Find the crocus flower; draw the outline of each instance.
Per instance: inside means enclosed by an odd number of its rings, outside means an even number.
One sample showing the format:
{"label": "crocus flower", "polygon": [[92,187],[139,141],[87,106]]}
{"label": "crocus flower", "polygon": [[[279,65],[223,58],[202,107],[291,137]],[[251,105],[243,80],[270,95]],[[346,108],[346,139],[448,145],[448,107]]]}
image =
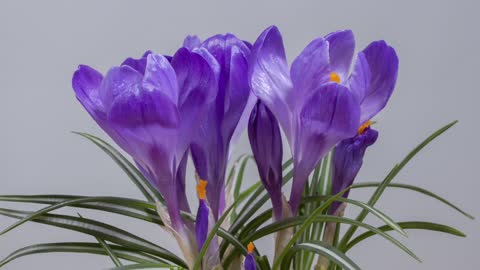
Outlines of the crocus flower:
{"label": "crocus flower", "polygon": [[256,264],[255,259],[253,254],[255,247],[253,243],[251,242],[248,243],[247,248],[248,253],[246,257],[245,258],[244,265],[244,269],[247,270],[256,270]]}
{"label": "crocus flower", "polygon": [[249,73],[251,86],[254,93],[275,115],[283,129],[288,140],[294,161],[294,175],[290,200],[290,204],[293,215],[297,212],[302,192],[309,175],[322,157],[338,142],[354,135],[359,125],[360,114],[359,105],[355,97],[347,87],[331,79],[334,65],[330,64],[329,47],[329,41],[323,37],[313,40],[294,61],[289,71],[286,59],[281,34],[275,26],[267,28],[259,37],[252,48],[252,60]]}
{"label": "crocus flower", "polygon": [[213,36],[202,42],[196,36],[188,36],[183,45],[188,48],[202,48],[214,56],[219,65],[219,78],[217,86],[218,92],[216,99],[209,109],[191,145],[192,158],[199,177],[208,181],[207,192],[207,198],[215,219],[221,215],[225,207],[225,178],[231,140],[238,126],[244,128],[254,102],[249,101],[250,91],[247,75],[248,68],[247,61],[251,51],[244,42],[231,34]]}
{"label": "crocus flower", "polygon": [[[139,168],[164,197],[168,212],[170,227],[174,230],[176,238],[185,240],[189,237],[180,214],[180,209],[189,209],[184,194],[184,182],[178,181],[184,178],[186,153],[202,119],[217,93],[218,64],[207,50],[199,48],[194,52],[182,47],[175,54],[170,61],[162,55],[147,53],[140,59],[127,59],[122,65],[111,68],[104,77],[94,69],[83,65],[75,72],[72,82],[77,98],[104,131],[125,151],[134,159]],[[181,244],[182,250],[187,258],[194,261],[188,250]]]}
{"label": "crocus flower", "polygon": [[260,101],[258,101],[251,114],[248,127],[248,134],[254,158],[256,162],[261,181],[269,194],[272,202],[275,220],[280,220],[282,217],[282,158],[283,152],[281,135],[279,126],[276,119],[270,110]]}
{"label": "crocus flower", "polygon": [[[343,140],[334,149],[333,157],[332,180],[332,194],[335,194],[343,190],[352,184],[360,169],[363,163],[363,159],[366,149],[373,144],[374,144],[377,139],[378,135],[377,131],[369,127],[370,122],[368,122],[360,128],[357,135],[351,138]],[[330,208],[330,213],[335,214],[341,203],[342,202],[335,201]],[[343,197],[348,197],[349,190],[343,194]]]}

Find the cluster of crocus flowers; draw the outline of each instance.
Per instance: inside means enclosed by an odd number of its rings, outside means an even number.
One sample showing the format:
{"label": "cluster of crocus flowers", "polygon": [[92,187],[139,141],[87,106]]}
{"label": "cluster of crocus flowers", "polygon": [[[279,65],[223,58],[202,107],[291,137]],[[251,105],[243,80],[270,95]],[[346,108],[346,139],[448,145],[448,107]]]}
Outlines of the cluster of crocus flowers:
{"label": "cluster of crocus flowers", "polygon": [[[73,76],[73,85],[77,98],[102,129],[126,152],[132,157],[139,169],[165,199],[165,205],[158,205],[159,213],[169,231],[176,237],[189,266],[193,265],[210,229],[223,213],[227,203],[225,179],[232,143],[248,124],[248,135],[261,180],[271,198],[275,221],[290,215],[297,215],[302,193],[309,176],[317,164],[333,148],[333,191],[338,192],[352,183],[361,166],[365,149],[376,141],[378,133],[369,127],[369,121],[386,105],[395,85],[398,67],[398,60],[394,50],[383,41],[373,42],[358,54],[352,68],[355,44],[352,31],[338,31],[312,41],[288,67],[280,31],[274,26],[266,29],[258,38],[253,46],[231,34],[213,36],[203,41],[195,36],[188,36],[181,47],[171,56],[147,52],[139,59],[128,58],[119,66],[111,68],[105,76],[88,66],[80,66]],[[181,212],[191,212],[185,189],[185,173],[187,161],[191,155],[197,173],[199,206],[194,224],[182,217]],[[294,178],[288,203],[283,199],[281,166],[283,155],[281,128],[284,132],[293,158]],[[220,263],[217,242],[209,247],[206,269]],[[248,246],[249,253],[244,264],[246,269],[255,269],[252,244]]]}

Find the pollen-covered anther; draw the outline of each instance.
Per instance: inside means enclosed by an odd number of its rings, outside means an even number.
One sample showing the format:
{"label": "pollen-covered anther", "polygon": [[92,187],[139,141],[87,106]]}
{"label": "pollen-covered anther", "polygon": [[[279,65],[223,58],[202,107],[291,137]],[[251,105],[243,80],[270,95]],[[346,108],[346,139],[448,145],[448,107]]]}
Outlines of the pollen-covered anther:
{"label": "pollen-covered anther", "polygon": [[252,254],[254,251],[255,247],[253,243],[254,242],[249,242],[247,246],[247,248],[248,254]]}
{"label": "pollen-covered anther", "polygon": [[371,120],[369,120],[367,121],[360,126],[358,130],[358,134],[363,134],[365,130],[371,126]]}
{"label": "pollen-covered anther", "polygon": [[330,75],[330,81],[333,82],[340,83],[341,81],[341,79],[338,73],[334,72],[331,72]]}
{"label": "pollen-covered anther", "polygon": [[206,187],[208,183],[206,180],[204,180],[200,179],[199,182],[196,187],[197,191],[197,192],[199,199],[204,200],[206,197]]}

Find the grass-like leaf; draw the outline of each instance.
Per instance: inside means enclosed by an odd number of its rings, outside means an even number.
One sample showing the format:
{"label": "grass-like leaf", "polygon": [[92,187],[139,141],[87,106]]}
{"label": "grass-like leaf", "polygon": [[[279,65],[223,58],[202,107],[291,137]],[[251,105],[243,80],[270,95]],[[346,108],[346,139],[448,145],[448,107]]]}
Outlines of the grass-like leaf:
{"label": "grass-like leaf", "polygon": [[[261,238],[281,230],[291,227],[302,225],[302,226],[308,222],[312,223],[319,222],[329,222],[342,223],[361,227],[381,236],[395,245],[404,251],[418,261],[421,261],[415,254],[404,245],[396,239],[390,235],[382,231],[375,227],[365,223],[356,221],[356,220],[343,217],[334,216],[328,215],[320,215],[311,220],[310,217],[297,217],[293,218],[285,219],[281,221],[275,222],[260,229],[251,234],[244,242],[254,241]],[[284,253],[289,249],[285,248]]]}
{"label": "grass-like leaf", "polygon": [[[31,221],[67,229],[94,236],[116,244],[148,253],[152,254],[181,266],[186,266],[185,262],[174,254],[167,250],[157,245],[137,236],[108,224],[89,219],[82,218],[64,215],[48,214],[44,214],[36,218]],[[31,212],[22,211],[0,208],[0,215],[20,219],[32,214]]]}
{"label": "grass-like leaf", "polygon": [[360,270],[360,267],[356,264],[349,258],[343,253],[339,250],[321,241],[316,241],[314,240],[296,244],[290,248],[285,256],[284,260],[287,263],[282,263],[281,270],[289,270],[290,262],[296,252],[303,250],[308,252],[312,252],[326,257],[336,264],[347,270]]}
{"label": "grass-like leaf", "polygon": [[185,268],[183,268],[166,264],[152,263],[142,263],[140,264],[134,264],[130,265],[122,266],[111,268],[108,270],[125,270],[144,269],[161,269],[180,270]]}
{"label": "grass-like leaf", "polygon": [[[410,221],[408,222],[399,222],[398,224],[404,229],[416,229],[433,231],[446,233],[449,234],[461,237],[467,236],[462,232],[456,229],[446,225],[428,222],[416,221]],[[345,253],[354,246],[360,242],[372,236],[377,235],[370,231],[365,232],[359,235],[355,238],[351,240],[343,250]],[[387,226],[382,226],[377,229],[385,232],[391,230],[391,228]]]}
{"label": "grass-like leaf", "polygon": [[[29,255],[49,253],[83,253],[101,255],[106,256],[107,254],[105,250],[97,243],[73,242],[66,242],[64,243],[46,243],[33,245],[22,248],[15,251],[9,255],[0,262],[0,267],[1,267],[16,259]],[[117,257],[128,261],[140,263],[158,262],[161,259],[138,251],[137,250],[115,245],[110,245],[110,248]]]}
{"label": "grass-like leaf", "polygon": [[148,201],[153,202],[156,200],[163,202],[163,198],[159,192],[150,183],[134,165],[117,150],[109,144],[103,140],[97,137],[87,133],[79,132],[74,132],[72,133],[77,134],[89,140],[99,147],[115,161],[144,195]]}
{"label": "grass-like leaf", "polygon": [[[430,197],[431,197],[443,203],[457,211],[466,217],[470,219],[475,219],[472,215],[466,212],[444,198],[430,191],[420,187],[413,185],[398,183],[391,183],[386,186],[389,187],[398,188],[410,190],[418,192]],[[356,188],[377,187],[381,185],[381,183],[379,182],[366,182],[362,183],[353,184],[352,189]]]}
{"label": "grass-like leaf", "polygon": [[[453,121],[433,133],[423,141],[408,154],[399,164],[395,165],[382,182],[377,188],[367,203],[372,206],[377,202],[383,193],[390,183],[395,177],[405,166],[408,162],[426,146],[436,138],[442,134],[458,122],[459,121]],[[346,232],[340,242],[339,247],[342,248],[346,246],[357,229],[357,226],[351,226]],[[356,218],[359,221],[363,221],[366,217],[368,215],[368,211],[363,210]]]}

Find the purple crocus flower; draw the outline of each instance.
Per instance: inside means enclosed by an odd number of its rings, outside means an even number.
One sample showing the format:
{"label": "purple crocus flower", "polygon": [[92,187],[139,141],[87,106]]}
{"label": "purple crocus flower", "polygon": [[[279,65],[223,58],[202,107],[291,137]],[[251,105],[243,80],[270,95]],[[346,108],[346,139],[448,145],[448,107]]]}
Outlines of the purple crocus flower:
{"label": "purple crocus flower", "polygon": [[261,181],[269,194],[272,202],[275,220],[280,220],[282,217],[282,158],[283,152],[281,135],[279,126],[275,117],[269,109],[260,101],[258,101],[251,114],[248,127],[248,134],[252,150],[257,166]]}
{"label": "purple crocus flower", "polygon": [[[332,175],[332,194],[335,194],[343,190],[352,184],[360,169],[363,163],[363,159],[366,149],[373,144],[374,144],[377,139],[378,135],[377,131],[369,127],[369,121],[367,124],[361,127],[357,135],[351,138],[343,140],[334,149]],[[330,208],[330,213],[335,214],[338,208],[341,204],[341,202],[335,201]],[[343,197],[348,197],[349,191],[343,193]]]}
{"label": "purple crocus flower", "polygon": [[248,83],[248,69],[247,60],[250,54],[250,50],[244,42],[231,34],[213,36],[202,42],[196,36],[188,36],[184,42],[184,46],[188,48],[202,48],[214,56],[219,65],[218,71],[219,77],[217,86],[218,94],[202,122],[200,127],[191,145],[192,157],[199,177],[208,181],[207,192],[207,198],[215,219],[221,215],[225,206],[225,178],[231,140],[235,133],[239,133],[241,128],[245,128],[250,111],[254,104],[250,95],[250,89]]}
{"label": "purple crocus flower", "polygon": [[253,46],[250,70],[250,81],[253,93],[271,110],[278,120],[284,131],[288,140],[294,161],[294,175],[290,200],[290,204],[293,214],[297,213],[300,198],[309,175],[321,158],[338,142],[354,135],[359,125],[360,114],[359,105],[355,97],[347,87],[329,79],[334,65],[330,66],[329,43],[324,37],[313,40],[294,61],[289,72],[281,35],[277,28],[273,26],[266,29],[259,37]]}
{"label": "purple crocus flower", "polygon": [[255,247],[253,243],[251,242],[248,243],[247,248],[248,253],[246,257],[245,258],[244,265],[244,269],[247,270],[256,270],[256,264],[255,259],[253,254]]}
{"label": "purple crocus flower", "polygon": [[180,237],[187,238],[180,210],[189,210],[184,191],[185,166],[188,148],[210,103],[214,101],[217,92],[218,64],[208,51],[202,48],[192,51],[181,47],[170,60],[163,56],[148,52],[140,59],[127,59],[122,65],[111,68],[104,77],[97,71],[90,67],[81,65],[74,74],[72,82],[77,98],[102,129],[125,151],[134,159],[139,168],[164,197],[170,219],[170,225]]}

